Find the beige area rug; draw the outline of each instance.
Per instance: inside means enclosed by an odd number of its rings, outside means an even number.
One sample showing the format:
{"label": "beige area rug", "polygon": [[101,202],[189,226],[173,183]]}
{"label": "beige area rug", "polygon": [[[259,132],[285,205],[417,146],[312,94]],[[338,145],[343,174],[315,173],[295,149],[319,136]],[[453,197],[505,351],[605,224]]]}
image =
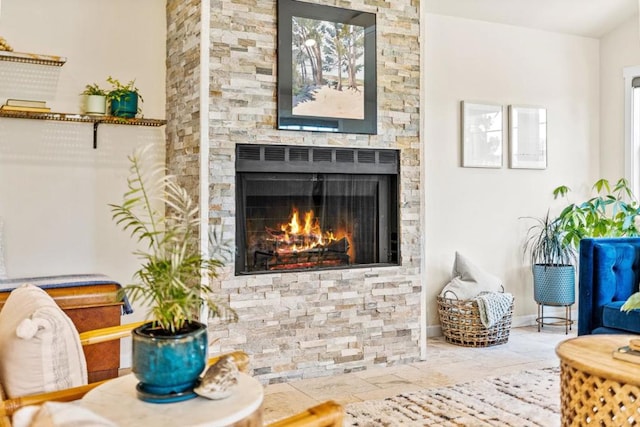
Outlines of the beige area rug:
{"label": "beige area rug", "polygon": [[402,394],[391,398],[354,403],[346,406],[345,426],[362,427],[406,426],[509,426],[526,427],[530,426],[553,427],[560,425],[560,414],[559,367],[521,372],[500,377],[470,382],[448,387],[437,388]]}

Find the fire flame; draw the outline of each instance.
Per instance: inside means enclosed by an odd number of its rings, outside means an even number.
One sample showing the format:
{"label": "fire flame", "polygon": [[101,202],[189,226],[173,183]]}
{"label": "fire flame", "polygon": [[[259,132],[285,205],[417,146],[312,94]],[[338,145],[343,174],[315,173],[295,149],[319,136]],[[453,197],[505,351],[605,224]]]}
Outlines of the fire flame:
{"label": "fire flame", "polygon": [[277,236],[278,246],[276,250],[279,253],[294,253],[326,246],[345,237],[351,243],[349,238],[346,232],[337,232],[335,235],[333,231],[322,231],[319,218],[316,218],[313,209],[304,213],[304,220],[301,220],[298,209],[293,207],[289,222],[280,225],[280,229],[281,233]]}

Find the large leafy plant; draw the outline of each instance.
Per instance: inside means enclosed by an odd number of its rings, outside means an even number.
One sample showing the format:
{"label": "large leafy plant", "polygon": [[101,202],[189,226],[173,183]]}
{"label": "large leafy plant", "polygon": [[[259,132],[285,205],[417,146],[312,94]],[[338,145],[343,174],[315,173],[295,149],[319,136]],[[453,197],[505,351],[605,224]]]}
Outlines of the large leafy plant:
{"label": "large leafy plant", "polygon": [[[638,203],[626,179],[620,178],[612,189],[608,180],[602,179],[596,181],[592,188],[595,192],[594,196],[581,203],[571,203],[563,209],[557,219],[559,231],[563,233],[566,242],[577,248],[581,239],[585,237],[608,237],[635,236],[639,235],[635,222],[640,212]],[[567,186],[562,185],[553,190],[554,198],[566,197],[570,190]]]}
{"label": "large leafy plant", "polygon": [[[225,304],[217,301],[210,283],[224,263],[217,250],[212,257],[201,252],[198,245],[199,227],[198,207],[191,198],[186,190],[176,183],[175,176],[167,175],[164,163],[146,167],[147,163],[141,160],[151,158],[148,147],[129,156],[131,164],[127,190],[122,205],[111,204],[113,218],[117,224],[146,246],[146,250],[141,250],[134,252],[142,261],[141,268],[134,273],[136,283],[125,286],[124,290],[132,301],[140,301],[149,307],[157,325],[168,334],[177,334],[190,322],[197,320],[203,307],[207,306],[210,317],[219,317],[232,321],[238,320],[236,313]],[[214,245],[218,243],[214,235],[210,234],[210,240]]]}

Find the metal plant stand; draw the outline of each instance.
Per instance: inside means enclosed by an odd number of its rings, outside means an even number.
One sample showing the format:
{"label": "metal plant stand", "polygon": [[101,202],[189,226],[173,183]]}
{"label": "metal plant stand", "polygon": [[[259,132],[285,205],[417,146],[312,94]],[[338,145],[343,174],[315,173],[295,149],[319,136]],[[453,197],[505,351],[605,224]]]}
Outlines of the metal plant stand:
{"label": "metal plant stand", "polygon": [[[544,325],[553,326],[565,326],[565,335],[572,329],[573,322],[571,314],[571,304],[562,304],[542,303],[538,303],[538,310],[537,315],[536,322],[538,326],[538,333]],[[563,307],[565,308],[565,317],[553,316],[544,317],[544,305],[550,306]]]}

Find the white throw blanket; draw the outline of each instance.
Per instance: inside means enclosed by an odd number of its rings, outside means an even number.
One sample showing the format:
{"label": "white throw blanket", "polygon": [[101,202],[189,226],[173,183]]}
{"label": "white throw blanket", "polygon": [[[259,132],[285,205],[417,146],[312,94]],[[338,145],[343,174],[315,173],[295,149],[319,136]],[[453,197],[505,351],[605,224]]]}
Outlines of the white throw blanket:
{"label": "white throw blanket", "polygon": [[493,292],[483,292],[473,299],[477,302],[481,321],[486,328],[490,328],[500,321],[509,310],[513,300],[513,295],[509,293]]}

